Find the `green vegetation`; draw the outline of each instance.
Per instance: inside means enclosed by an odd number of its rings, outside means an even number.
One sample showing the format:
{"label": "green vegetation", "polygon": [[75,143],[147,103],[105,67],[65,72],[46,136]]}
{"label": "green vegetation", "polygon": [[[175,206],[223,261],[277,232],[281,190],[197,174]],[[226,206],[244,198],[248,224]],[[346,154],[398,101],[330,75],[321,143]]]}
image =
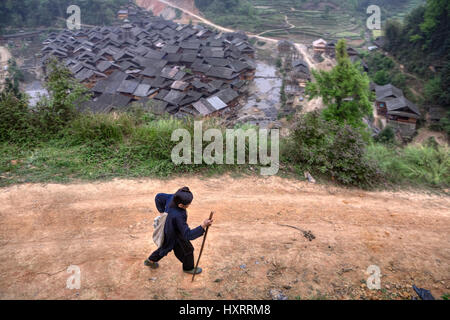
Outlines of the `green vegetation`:
{"label": "green vegetation", "polygon": [[385,49],[389,51],[397,60],[405,66],[408,71],[416,74],[421,78],[427,81],[424,92],[425,96],[424,102],[426,106],[445,106],[449,112],[447,118],[443,123],[442,129],[450,133],[450,126],[447,125],[450,121],[450,53],[448,48],[450,47],[450,2],[442,0],[430,0],[423,6],[419,7],[406,16],[403,24],[395,21],[388,21],[385,28],[386,38],[386,42]]}
{"label": "green vegetation", "polygon": [[244,25],[248,27],[247,30],[254,30],[254,26],[258,25],[263,22],[255,15],[256,11],[249,1],[245,0],[195,0],[196,7],[204,13],[208,19],[212,20],[219,25],[237,28],[239,28]]}
{"label": "green vegetation", "polygon": [[409,75],[404,73],[398,66],[393,59],[379,52],[372,52],[365,55],[364,59],[369,67],[369,71],[368,75],[371,80],[378,85],[392,84],[402,90],[407,98],[412,101],[417,102],[416,96],[412,93],[410,88],[410,84],[418,80]]}
{"label": "green vegetation", "polygon": [[66,12],[67,8],[71,5],[78,5],[81,10],[81,19],[82,24],[93,24],[98,25],[105,24],[109,24],[113,21],[120,6],[128,3],[128,0],[24,0],[20,1],[10,0],[4,0],[0,2],[0,15],[2,18],[0,22],[0,31],[6,28],[31,28],[44,26],[47,27],[58,25],[65,25],[65,21],[68,16]]}
{"label": "green vegetation", "polygon": [[13,91],[16,96],[20,96],[19,90],[19,86],[20,82],[24,80],[24,75],[23,73],[17,65],[16,60],[12,58],[8,60],[8,75],[6,79],[5,80],[5,87],[9,90]]}
{"label": "green vegetation", "polygon": [[34,127],[32,123],[33,121],[32,116],[28,109],[28,105],[25,99],[21,94],[17,94],[13,89],[8,87],[0,94],[0,141],[5,143],[14,141],[15,142],[22,142],[28,140],[28,138],[33,136]]}
{"label": "green vegetation", "polygon": [[395,133],[394,129],[390,126],[386,126],[374,139],[374,141],[380,143],[388,145],[394,145],[395,143]]}
{"label": "green vegetation", "polygon": [[[329,0],[325,1],[315,0],[232,0],[225,1],[212,0],[196,0],[197,7],[210,19],[219,24],[225,26],[257,33],[264,32],[264,36],[288,38],[293,41],[304,42],[309,42],[314,39],[321,38],[337,40],[343,38],[356,41],[352,45],[357,46],[365,41],[366,21],[367,17],[366,8],[373,4],[381,6],[383,20],[405,12],[423,2],[423,0],[378,1],[352,0],[341,1],[337,0]],[[296,28],[291,28],[292,24]]]}
{"label": "green vegetation", "polygon": [[346,44],[344,40],[340,40],[336,47],[336,52],[337,66],[330,71],[319,71],[311,70],[316,82],[307,84],[306,93],[312,99],[320,96],[327,107],[323,112],[325,119],[336,121],[341,124],[348,124],[356,128],[361,128],[365,126],[362,121],[363,117],[372,114],[371,93],[369,87],[370,82],[368,76],[352,63],[348,57]]}
{"label": "green vegetation", "polygon": [[74,106],[76,102],[80,103],[89,99],[88,90],[73,78],[70,71],[66,68],[58,64],[56,60],[53,60],[47,65],[48,75],[46,86],[51,98],[43,100],[37,107],[37,113],[39,116],[39,128],[43,133],[52,134],[57,132],[64,128],[67,124],[77,116]]}
{"label": "green vegetation", "polygon": [[182,17],[183,12],[179,9],[177,7],[175,10],[176,15],[175,19],[181,19]]}
{"label": "green vegetation", "polygon": [[390,182],[397,184],[414,183],[425,184],[432,186],[446,185],[450,185],[450,155],[448,147],[425,146],[415,146],[411,145],[404,148],[399,148],[386,146],[379,144],[374,144],[369,146],[368,151],[368,157],[372,160],[379,164],[380,169]]}
{"label": "green vegetation", "polygon": [[379,184],[382,178],[378,171],[377,164],[369,160],[366,156],[366,143],[360,133],[349,125],[342,125],[334,121],[325,121],[318,112],[314,112],[302,117],[296,126],[284,149],[283,154],[287,163],[295,163],[300,172],[306,170],[316,174],[325,175],[338,182],[345,185],[357,185],[363,187],[374,187]]}

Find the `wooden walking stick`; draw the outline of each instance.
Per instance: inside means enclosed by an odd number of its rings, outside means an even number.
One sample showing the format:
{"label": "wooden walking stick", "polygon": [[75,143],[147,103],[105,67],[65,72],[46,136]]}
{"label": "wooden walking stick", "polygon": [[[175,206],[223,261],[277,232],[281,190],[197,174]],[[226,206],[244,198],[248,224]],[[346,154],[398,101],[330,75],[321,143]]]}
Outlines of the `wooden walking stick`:
{"label": "wooden walking stick", "polygon": [[[196,273],[200,260],[204,247],[205,243],[209,228],[209,225],[206,229],[202,244],[198,259],[195,267],[194,272],[192,279],[192,283],[194,281]],[[209,219],[210,220],[214,219],[213,218],[214,212],[211,212]]]}

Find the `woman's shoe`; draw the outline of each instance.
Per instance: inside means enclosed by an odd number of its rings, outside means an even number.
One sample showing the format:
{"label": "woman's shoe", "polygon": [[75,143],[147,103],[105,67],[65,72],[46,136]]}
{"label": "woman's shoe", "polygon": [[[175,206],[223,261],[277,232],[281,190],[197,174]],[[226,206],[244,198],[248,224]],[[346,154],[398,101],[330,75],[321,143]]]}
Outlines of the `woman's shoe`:
{"label": "woman's shoe", "polygon": [[153,269],[155,269],[159,268],[159,264],[157,262],[153,262],[147,259],[146,261],[145,259],[144,265]]}
{"label": "woman's shoe", "polygon": [[193,269],[188,271],[184,270],[185,273],[192,274],[198,274],[202,273],[202,268],[200,268],[194,269],[196,268]]}

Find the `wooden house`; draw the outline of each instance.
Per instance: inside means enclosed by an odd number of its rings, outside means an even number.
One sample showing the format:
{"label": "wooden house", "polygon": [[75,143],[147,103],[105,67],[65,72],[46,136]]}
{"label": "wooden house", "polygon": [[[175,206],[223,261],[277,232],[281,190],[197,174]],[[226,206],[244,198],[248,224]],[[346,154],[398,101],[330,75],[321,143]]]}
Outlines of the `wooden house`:
{"label": "wooden house", "polygon": [[315,41],[314,40],[313,45],[314,53],[317,54],[321,54],[325,52],[326,52],[326,50],[327,42],[323,39],[319,39]]}
{"label": "wooden house", "polygon": [[376,104],[377,112],[379,115],[386,116],[387,114],[387,102],[390,100],[396,99],[402,97],[403,97],[403,91],[390,84],[387,85],[383,86],[377,86],[375,87],[376,99]]}
{"label": "wooden house", "polygon": [[420,117],[420,112],[416,105],[404,97],[402,97],[389,100],[386,102],[387,110],[387,116],[388,122],[392,122],[392,121],[408,123],[415,125],[417,121]]}
{"label": "wooden house", "polygon": [[121,20],[123,20],[128,19],[129,15],[127,14],[129,13],[127,9],[122,9],[117,12],[117,18]]}

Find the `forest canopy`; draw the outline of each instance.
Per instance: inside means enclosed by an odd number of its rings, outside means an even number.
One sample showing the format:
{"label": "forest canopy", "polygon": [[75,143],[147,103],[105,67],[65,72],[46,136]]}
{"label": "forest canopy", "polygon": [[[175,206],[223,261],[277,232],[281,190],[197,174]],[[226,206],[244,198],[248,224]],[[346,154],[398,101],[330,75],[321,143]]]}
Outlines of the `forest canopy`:
{"label": "forest canopy", "polygon": [[428,81],[426,88],[427,99],[426,103],[432,105],[450,105],[450,14],[450,2],[447,0],[428,0],[425,6],[421,6],[412,11],[405,19],[403,24],[395,21],[388,21],[385,28],[386,41],[385,49],[392,53],[400,62],[406,66],[409,71],[417,74]]}
{"label": "forest canopy", "polygon": [[0,3],[0,32],[7,27],[16,28],[48,27],[63,23],[68,16],[66,10],[71,5],[78,5],[81,10],[81,24],[96,25],[108,24],[112,22],[120,6],[128,3],[128,0],[23,0],[19,1],[15,0],[2,0]]}

